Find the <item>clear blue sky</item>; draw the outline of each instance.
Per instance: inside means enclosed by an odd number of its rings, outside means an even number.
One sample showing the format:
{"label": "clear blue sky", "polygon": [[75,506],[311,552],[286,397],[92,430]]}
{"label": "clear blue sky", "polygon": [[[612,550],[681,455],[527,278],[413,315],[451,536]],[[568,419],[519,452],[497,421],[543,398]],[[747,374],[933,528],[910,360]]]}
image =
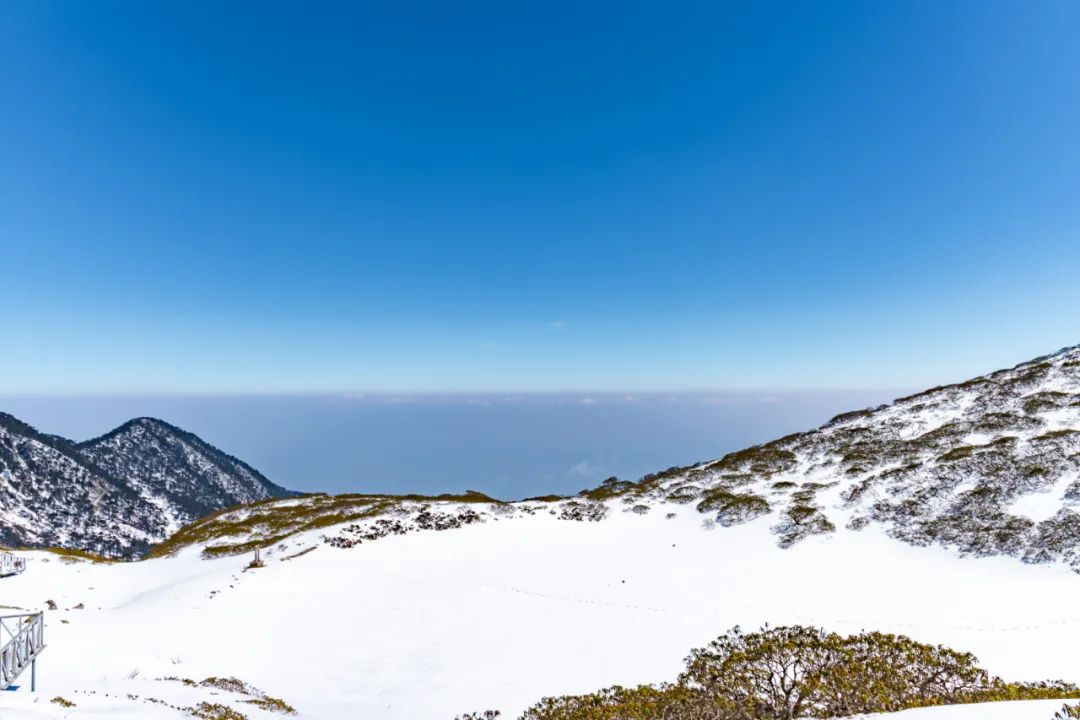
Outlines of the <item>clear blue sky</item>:
{"label": "clear blue sky", "polygon": [[1080,340],[1080,2],[486,3],[152,2],[4,0],[0,19],[0,393],[48,394],[628,390],[917,387],[967,377]]}

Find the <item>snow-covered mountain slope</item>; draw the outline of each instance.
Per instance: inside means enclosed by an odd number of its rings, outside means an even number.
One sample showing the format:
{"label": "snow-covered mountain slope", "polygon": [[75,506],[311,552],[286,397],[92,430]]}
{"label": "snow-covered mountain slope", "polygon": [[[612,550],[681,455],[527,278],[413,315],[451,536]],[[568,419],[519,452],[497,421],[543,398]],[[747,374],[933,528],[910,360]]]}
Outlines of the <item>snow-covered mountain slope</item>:
{"label": "snow-covered mountain slope", "polygon": [[160,508],[147,504],[129,487],[87,462],[74,444],[61,438],[42,434],[8,415],[0,414],[0,543],[9,546],[57,546],[82,547],[99,552],[117,554],[144,548],[158,537],[169,521]]}
{"label": "snow-covered mountain slope", "polygon": [[100,438],[79,444],[40,432],[9,415],[0,412],[0,545],[33,547],[58,546],[83,549],[110,556],[130,556],[141,552],[182,526],[210,512],[236,504],[289,494],[248,466],[214,448],[193,435],[158,420],[146,418],[134,420]]}
{"label": "snow-covered mountain slope", "polygon": [[[1080,446],[1080,347],[1007,370],[837,418],[816,430],[631,482],[612,480],[575,498],[549,497],[504,504],[477,493],[454,496],[315,495],[263,501],[213,514],[176,532],[151,561],[112,564],[68,563],[46,553],[29,553],[26,573],[0,581],[0,605],[46,610],[48,647],[39,664],[39,695],[0,693],[0,717],[27,718],[95,716],[176,718],[201,701],[229,705],[252,719],[270,717],[245,695],[202,680],[232,676],[296,707],[300,717],[436,720],[495,707],[511,718],[542,697],[674,679],[686,654],[733,626],[814,625],[841,632],[883,630],[975,653],[988,670],[1009,680],[1080,679],[1080,657],[1072,640],[1080,630],[1077,513]],[[1060,701],[912,711],[895,717],[932,720],[1049,720]],[[72,444],[42,435],[34,447],[67,471]],[[247,570],[248,552],[262,547],[266,567]],[[56,694],[78,704],[74,709],[46,702]]]}
{"label": "snow-covered mountain slope", "polygon": [[[736,624],[753,629],[766,623],[818,625],[844,634],[865,629],[890,631],[976,653],[985,668],[1010,680],[1080,679],[1080,659],[1071,640],[1080,629],[1080,577],[1062,565],[1030,566],[1008,558],[960,558],[946,549],[912,547],[889,538],[876,527],[811,537],[786,550],[776,546],[767,522],[707,530],[693,507],[674,507],[674,516],[614,512],[602,522],[567,522],[545,512],[466,525],[442,532],[416,531],[342,549],[322,541],[347,525],[307,530],[264,551],[265,568],[246,570],[250,555],[205,560],[199,544],[166,558],[106,565],[64,562],[48,553],[22,553],[29,561],[25,574],[0,581],[0,604],[43,610],[52,599],[59,609],[46,611],[46,649],[38,663],[38,704],[25,686],[15,693],[0,693],[0,718],[77,717],[97,707],[106,717],[179,718],[185,715],[151,699],[189,707],[206,700],[228,704],[252,719],[275,717],[243,703],[245,696],[158,678],[235,677],[295,707],[300,718],[446,720],[469,710],[500,709],[510,720],[545,695],[587,692],[601,687],[675,679],[687,654]],[[1048,720],[1061,702],[1017,705],[1010,714],[915,714],[928,720],[983,718]],[[57,695],[78,704],[66,710],[47,701]],[[451,515],[464,505],[441,507]]]}
{"label": "snow-covered mountain slope", "polygon": [[150,418],[139,418],[128,422],[103,436],[77,445],[82,454],[113,477],[122,478],[148,502],[163,508],[172,522],[167,534],[190,522],[211,512],[233,505],[289,495],[286,491],[270,482],[254,468],[208,444],[196,436],[162,421]]}
{"label": "snow-covered mountain slope", "polygon": [[801,433],[683,470],[669,471],[625,491],[626,496],[692,502],[722,525],[738,524],[766,514],[783,547],[813,534],[830,533],[841,526],[854,530],[878,524],[894,537],[916,545],[941,544],[971,555],[1011,555],[1029,562],[1063,561],[1080,569],[1080,369],[1080,346],[965,382],[929,390],[882,407],[843,414],[815,431]]}
{"label": "snow-covered mountain slope", "polygon": [[547,497],[505,504],[478,493],[434,498],[353,495],[315,496],[272,502],[215,515],[182,530],[158,550],[168,552],[201,541],[211,556],[269,546],[306,529],[325,528],[324,542],[346,548],[391,535],[546,514],[566,520],[602,521],[615,514],[666,514],[686,504],[695,508],[706,522],[729,528],[743,523],[768,524],[781,547],[790,547],[811,536],[855,532],[877,526],[891,536],[914,545],[940,544],[967,556],[1009,555],[1031,563],[1062,562],[1080,571],[1080,346],[976,379],[902,398],[887,406],[843,414],[819,428],[730,454],[720,459],[650,475],[635,483],[613,479],[574,498]]}

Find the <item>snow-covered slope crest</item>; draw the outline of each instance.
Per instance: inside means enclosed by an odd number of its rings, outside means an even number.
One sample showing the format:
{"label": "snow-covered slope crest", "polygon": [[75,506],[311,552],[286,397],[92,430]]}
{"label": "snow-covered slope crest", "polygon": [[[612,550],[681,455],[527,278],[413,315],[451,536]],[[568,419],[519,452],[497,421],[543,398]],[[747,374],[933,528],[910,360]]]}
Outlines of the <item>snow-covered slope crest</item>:
{"label": "snow-covered slope crest", "polygon": [[719,460],[660,474],[617,492],[676,502],[692,502],[725,526],[768,516],[783,547],[811,535],[833,533],[839,525],[855,531],[874,524],[883,526],[891,536],[916,545],[941,544],[971,555],[1011,555],[1029,562],[1063,561],[1080,570],[1080,376],[1080,345],[1002,371],[906,397],[886,406],[843,414],[818,429],[731,454]]}
{"label": "snow-covered slope crest", "polygon": [[323,529],[326,543],[347,548],[390,535],[422,530],[438,530],[497,519],[512,519],[540,513],[566,520],[598,521],[616,512],[669,514],[680,505],[693,505],[707,522],[725,527],[751,522],[769,523],[780,547],[789,547],[810,536],[859,531],[877,525],[893,537],[915,545],[941,544],[967,555],[1010,555],[1028,562],[1063,562],[1080,571],[1080,350],[1079,346],[962,383],[931,389],[884,406],[842,414],[819,428],[729,454],[717,460],[653,474],[634,482],[613,479],[574,498],[548,497],[512,503],[501,503],[478,493],[431,498],[353,495],[308,497],[261,504],[211,517],[176,535],[164,552],[199,543],[210,556],[265,547],[303,530]]}
{"label": "snow-covered slope crest", "polygon": [[0,545],[37,547],[56,546],[81,549],[113,557],[137,555],[183,525],[220,508],[290,494],[247,465],[214,448],[197,437],[157,419],[138,418],[101,437],[81,444],[43,433],[5,413],[0,413]]}
{"label": "snow-covered slope crest", "polygon": [[[1080,660],[1071,641],[1080,625],[1080,576],[1059,565],[1027,566],[1007,558],[960,558],[940,548],[914,548],[884,536],[877,527],[809,539],[785,550],[775,545],[767,522],[705,531],[694,507],[674,507],[674,515],[613,512],[601,522],[565,521],[546,512],[493,518],[442,532],[405,532],[343,550],[321,540],[335,528],[315,528],[276,543],[262,553],[263,568],[246,569],[250,556],[204,559],[194,547],[170,557],[131,563],[98,564],[26,551],[27,572],[0,581],[0,602],[21,610],[45,612],[47,647],[38,664],[38,692],[0,693],[0,718],[180,718],[191,716],[155,701],[188,708],[204,701],[227,704],[251,720],[275,718],[239,696],[201,686],[205,679],[234,677],[294,706],[301,720],[448,720],[464,712],[497,709],[509,720],[546,696],[587,693],[603,687],[675,680],[689,652],[737,625],[747,629],[794,624],[824,628],[846,635],[872,629],[972,652],[989,672],[1011,680],[1080,679]],[[901,718],[1050,720],[1059,702],[1028,704],[1004,715],[991,705],[985,714],[957,709],[954,714],[912,713]],[[78,705],[68,709],[48,701],[58,695]]]}

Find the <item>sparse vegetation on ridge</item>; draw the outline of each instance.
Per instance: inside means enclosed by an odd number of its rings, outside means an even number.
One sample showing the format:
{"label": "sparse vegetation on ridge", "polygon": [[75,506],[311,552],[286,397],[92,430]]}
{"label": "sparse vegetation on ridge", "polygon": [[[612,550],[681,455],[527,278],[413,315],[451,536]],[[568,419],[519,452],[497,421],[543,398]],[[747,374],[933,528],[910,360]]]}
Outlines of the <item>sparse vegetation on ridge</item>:
{"label": "sparse vegetation on ridge", "polygon": [[[158,680],[169,682],[178,682],[188,687],[197,688],[206,688],[244,697],[240,702],[252,705],[265,711],[285,715],[296,715],[297,711],[290,704],[279,698],[273,697],[245,682],[235,677],[210,677],[198,682],[189,678],[171,677],[163,677]],[[194,707],[186,710],[194,717],[209,720],[245,720],[247,716],[224,704],[203,701]]]}
{"label": "sparse vegetation on ridge", "polygon": [[84,550],[72,548],[52,547],[44,548],[19,548],[20,550],[46,552],[58,556],[62,562],[88,562],[96,564],[104,564],[122,562],[118,559],[105,557]]}
{"label": "sparse vegetation on ridge", "polygon": [[602,482],[597,488],[584,490],[579,494],[579,497],[595,501],[601,501],[613,499],[634,491],[638,487],[636,483],[622,480],[616,477],[610,477]]}
{"label": "sparse vegetation on ridge", "polygon": [[290,705],[281,699],[272,697],[264,696],[245,700],[242,702],[253,705],[265,711],[285,715],[296,715],[297,711]]}
{"label": "sparse vegetation on ridge", "polygon": [[[502,505],[507,504],[475,491],[468,491],[464,494],[429,496],[413,495],[355,494],[331,495],[319,493],[280,499],[271,499],[219,511],[185,527],[147,553],[146,558],[167,556],[192,545],[205,544],[204,555],[209,558],[237,555],[273,546],[298,533],[394,514],[409,505],[436,503]],[[238,542],[218,542],[234,538],[245,538]]]}
{"label": "sparse vegetation on ridge", "polygon": [[194,707],[189,709],[191,716],[200,720],[247,720],[247,716],[226,705],[219,703],[212,703],[204,701]]}

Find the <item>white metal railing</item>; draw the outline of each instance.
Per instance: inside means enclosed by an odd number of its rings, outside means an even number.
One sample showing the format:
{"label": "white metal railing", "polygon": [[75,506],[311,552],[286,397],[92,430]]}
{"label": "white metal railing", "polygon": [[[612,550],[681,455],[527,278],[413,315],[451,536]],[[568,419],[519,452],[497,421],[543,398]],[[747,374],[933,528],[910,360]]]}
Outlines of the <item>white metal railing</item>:
{"label": "white metal railing", "polygon": [[0,577],[2,577],[19,574],[25,570],[26,564],[26,560],[7,552],[0,552]]}
{"label": "white metal railing", "polygon": [[43,614],[40,613],[0,616],[0,690],[6,690],[29,665],[32,670],[31,689],[36,683],[36,658],[44,648],[44,627]]}

